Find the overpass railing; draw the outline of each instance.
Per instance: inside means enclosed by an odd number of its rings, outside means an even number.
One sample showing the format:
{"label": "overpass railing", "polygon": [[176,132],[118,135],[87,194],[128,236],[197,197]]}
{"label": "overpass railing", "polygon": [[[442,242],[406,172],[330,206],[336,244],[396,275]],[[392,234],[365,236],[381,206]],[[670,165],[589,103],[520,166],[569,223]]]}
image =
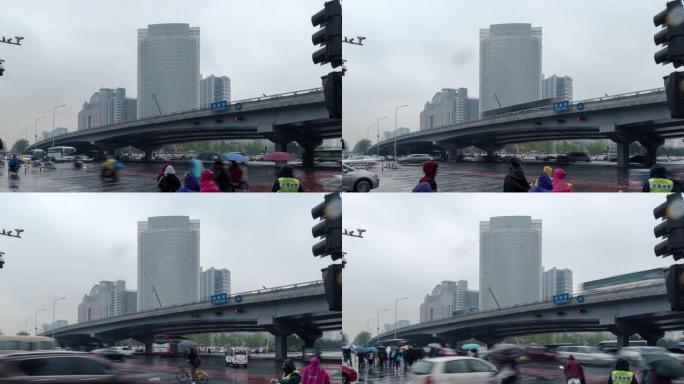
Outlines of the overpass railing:
{"label": "overpass railing", "polygon": [[[552,298],[523,304],[512,305],[504,307],[485,310],[481,310],[477,312],[468,313],[461,315],[423,322],[405,327],[397,329],[397,332],[426,326],[435,325],[457,318],[485,314],[490,314],[496,312],[535,306],[535,305],[553,303]],[[596,297],[619,292],[625,292],[629,291],[640,290],[646,287],[658,286],[662,286],[665,284],[664,280],[660,281],[656,281],[636,282],[629,286],[621,286],[617,288],[599,289],[576,293],[573,297],[580,295],[587,297]],[[586,305],[591,304],[591,302],[585,302]]]}
{"label": "overpass railing", "polygon": [[[39,142],[48,142],[52,141],[82,134],[95,129],[102,130],[112,129],[115,128],[133,123],[142,122],[163,117],[171,117],[185,114],[193,112],[210,111],[212,107],[201,107],[199,108],[192,108],[167,114],[163,114],[142,119],[138,119],[110,125],[97,127],[74,132],[69,132],[65,134],[59,135],[42,140]],[[287,92],[269,95],[264,95],[259,97],[255,97],[229,102],[233,104],[264,101],[281,99],[286,97],[299,96],[314,93],[322,92],[324,88],[320,87],[318,88],[314,88]],[[30,148],[37,144],[35,143]]]}
{"label": "overpass railing", "polygon": [[[171,309],[212,302],[210,296],[202,299],[186,303],[164,306],[157,308],[108,317],[100,319],[81,322],[54,329],[54,332],[66,331],[66,330],[75,329],[87,324],[92,323],[107,321],[139,314],[150,313]],[[278,292],[282,291],[314,286],[323,284],[323,280],[316,280],[307,282],[290,284],[253,290],[230,294],[231,297],[270,293]],[[53,332],[51,329],[49,333]]]}

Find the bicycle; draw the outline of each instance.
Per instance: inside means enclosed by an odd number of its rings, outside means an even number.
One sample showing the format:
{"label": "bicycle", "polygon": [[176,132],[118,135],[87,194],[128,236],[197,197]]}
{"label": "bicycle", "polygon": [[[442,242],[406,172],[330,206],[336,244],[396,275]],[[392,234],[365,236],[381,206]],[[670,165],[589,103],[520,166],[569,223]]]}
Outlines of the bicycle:
{"label": "bicycle", "polygon": [[176,379],[181,383],[189,383],[194,381],[196,383],[207,384],[209,381],[209,375],[205,372],[201,370],[196,369],[194,378],[192,378],[190,370],[186,368],[184,368],[176,374]]}

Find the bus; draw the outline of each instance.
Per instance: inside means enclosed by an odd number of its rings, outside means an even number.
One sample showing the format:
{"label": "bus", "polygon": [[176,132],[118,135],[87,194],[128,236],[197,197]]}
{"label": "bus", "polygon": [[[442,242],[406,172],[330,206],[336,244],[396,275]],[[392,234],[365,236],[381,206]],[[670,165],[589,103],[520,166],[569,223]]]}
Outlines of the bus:
{"label": "bus", "polygon": [[76,148],[68,146],[58,146],[56,147],[48,148],[47,152],[47,156],[53,161],[58,162],[73,161],[74,157],[76,153]]}
{"label": "bus", "polygon": [[29,153],[26,154],[30,155],[32,160],[38,160],[42,159],[46,152],[41,149],[34,149],[27,152]]}
{"label": "bus", "polygon": [[179,350],[178,344],[186,340],[185,338],[179,336],[169,335],[155,335],[153,340],[152,347],[152,354],[165,357],[173,357],[183,355],[184,351]]}
{"label": "bus", "polygon": [[0,335],[0,351],[4,352],[19,351],[31,351],[50,350],[54,350],[58,347],[56,342],[52,337],[36,336],[20,336]]}
{"label": "bus", "polygon": [[342,161],[342,149],[330,148],[329,149],[323,148],[318,148],[314,150],[314,161],[317,162],[338,162],[338,163]]}

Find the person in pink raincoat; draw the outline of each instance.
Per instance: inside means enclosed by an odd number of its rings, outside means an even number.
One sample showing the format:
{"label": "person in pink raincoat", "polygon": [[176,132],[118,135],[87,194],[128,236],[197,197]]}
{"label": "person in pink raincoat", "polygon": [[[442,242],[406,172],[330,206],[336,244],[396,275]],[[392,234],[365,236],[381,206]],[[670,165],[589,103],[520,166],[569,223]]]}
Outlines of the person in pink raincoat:
{"label": "person in pink raincoat", "polygon": [[572,192],[572,184],[565,182],[565,178],[567,174],[563,169],[558,168],[553,171],[552,184],[553,187],[552,192]]}
{"label": "person in pink raincoat", "polygon": [[324,370],[320,366],[318,357],[314,356],[309,360],[309,365],[301,369],[300,370],[301,380],[301,384],[329,384],[331,383],[329,374]]}
{"label": "person in pink raincoat", "polygon": [[200,188],[200,192],[220,192],[220,190],[213,180],[213,172],[206,168],[201,171],[200,181],[199,182]]}

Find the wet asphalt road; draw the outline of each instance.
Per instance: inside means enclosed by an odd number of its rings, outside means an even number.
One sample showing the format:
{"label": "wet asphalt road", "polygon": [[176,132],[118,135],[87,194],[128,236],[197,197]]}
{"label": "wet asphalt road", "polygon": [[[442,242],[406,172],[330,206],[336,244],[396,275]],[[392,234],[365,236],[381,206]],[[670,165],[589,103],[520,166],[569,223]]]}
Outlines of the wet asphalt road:
{"label": "wet asphalt road", "polygon": [[[248,368],[236,368],[224,366],[223,354],[211,356],[202,355],[202,363],[200,369],[206,372],[210,378],[209,383],[250,384],[270,384],[270,379],[277,378],[281,374],[280,363],[270,358],[250,358]],[[153,356],[134,356],[123,362],[113,363],[125,372],[137,372],[152,373],[161,378],[161,383],[177,383],[176,374],[182,369],[188,367],[185,358],[165,358]],[[322,367],[331,375],[336,371],[339,371],[340,364],[323,363]],[[296,362],[297,366],[301,367],[302,363]],[[334,380],[333,383],[340,384]]]}
{"label": "wet asphalt road", "polygon": [[[532,184],[541,173],[544,166],[548,165],[554,168],[561,167],[568,173],[566,180],[573,184],[574,192],[640,192],[649,172],[648,168],[641,166],[633,166],[626,170],[618,169],[615,163],[605,162],[599,162],[567,164],[546,163],[539,161],[531,161],[523,164],[525,175]],[[438,192],[502,192],[504,179],[509,165],[503,162],[490,163],[480,162],[440,162],[437,176]],[[370,170],[380,175],[380,187],[372,192],[410,192],[423,175],[422,165],[399,165],[397,169],[382,169],[377,167]],[[672,177],[678,180],[684,180],[684,162],[662,164],[667,168]]]}
{"label": "wet asphalt road", "polygon": [[[61,163],[56,165],[56,169],[41,169],[37,167],[22,168],[17,177],[10,177],[6,167],[0,168],[0,191],[29,192],[158,192],[156,177],[161,167],[161,163],[148,163],[130,162],[125,164],[125,168],[121,170],[117,181],[104,180],[100,178],[100,163],[93,162],[85,165],[83,169],[75,169],[71,163]],[[330,166],[318,166],[312,170],[306,171],[300,167],[294,166],[295,176],[299,178],[305,191],[312,192],[325,192],[337,190],[340,185],[340,167]],[[251,192],[270,192],[278,169],[271,163],[251,163],[248,167],[248,181]],[[191,169],[187,162],[172,163],[180,179]]]}

